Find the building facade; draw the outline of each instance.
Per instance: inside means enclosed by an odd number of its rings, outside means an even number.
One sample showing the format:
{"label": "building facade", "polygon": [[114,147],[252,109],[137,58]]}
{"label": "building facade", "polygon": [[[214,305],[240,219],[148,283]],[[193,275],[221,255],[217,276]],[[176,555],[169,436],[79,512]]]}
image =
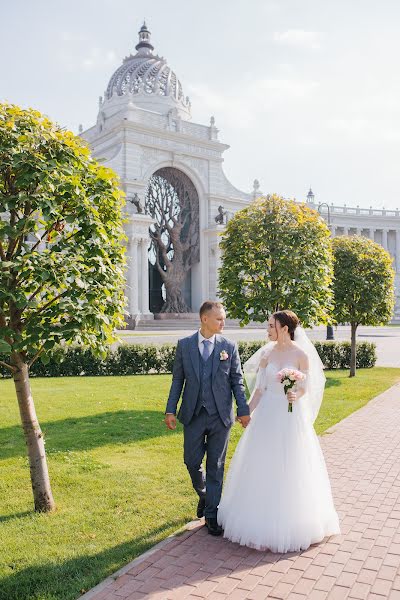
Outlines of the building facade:
{"label": "building facade", "polygon": [[391,255],[395,272],[396,302],[393,318],[393,322],[400,322],[400,213],[398,209],[394,210],[354,207],[330,205],[316,202],[314,195],[310,189],[307,198],[307,205],[319,211],[326,221],[331,231],[332,236],[360,235],[365,236],[383,246]]}
{"label": "building facade", "polygon": [[[149,228],[154,224],[154,217],[146,213],[145,209],[150,179],[157,173],[169,172],[176,178],[188,178],[194,187],[198,212],[198,252],[184,283],[185,301],[191,312],[197,312],[204,299],[216,299],[218,294],[217,274],[220,263],[219,239],[230,217],[262,194],[257,179],[253,185],[253,190],[248,193],[239,190],[230,183],[223,172],[223,154],[230,147],[220,141],[214,117],[210,118],[209,126],[191,122],[191,107],[189,98],[184,95],[182,84],[165,59],[155,54],[149,29],[144,23],[140,30],[136,53],[126,57],[112,76],[103,97],[100,97],[97,121],[94,126],[79,133],[91,146],[93,155],[103,164],[111,168],[118,174],[127,199],[127,253],[128,263],[126,292],[131,321],[153,318],[162,303],[162,284],[149,254],[150,242]],[[318,205],[310,189],[307,199],[309,205],[319,210],[329,223],[333,235],[350,235],[358,232],[380,243],[391,252],[397,272],[396,283],[398,288],[400,281],[400,214],[396,211]],[[400,300],[397,301],[395,318],[400,319]]]}

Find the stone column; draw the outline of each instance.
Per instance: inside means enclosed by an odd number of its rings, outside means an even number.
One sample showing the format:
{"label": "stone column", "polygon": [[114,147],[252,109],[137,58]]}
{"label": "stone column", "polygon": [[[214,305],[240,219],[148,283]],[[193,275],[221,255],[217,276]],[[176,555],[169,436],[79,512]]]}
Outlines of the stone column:
{"label": "stone column", "polygon": [[382,228],[382,245],[386,251],[388,248],[388,230],[384,228],[383,230]]}
{"label": "stone column", "polygon": [[357,236],[361,236],[362,234],[362,229],[359,227],[357,227],[356,230],[356,234]]}
{"label": "stone column", "polygon": [[218,235],[215,248],[216,274],[216,281],[215,296],[217,301],[219,298],[218,294],[219,282],[219,269],[221,266],[221,249],[219,245],[221,239]]}
{"label": "stone column", "polygon": [[373,241],[374,241],[375,233],[375,229],[373,228],[369,228],[369,238]]}
{"label": "stone column", "polygon": [[331,233],[332,237],[335,237],[336,233],[336,226],[332,224],[329,226]]}
{"label": "stone column", "polygon": [[138,314],[139,310],[138,301],[139,284],[138,277],[138,240],[132,237],[129,242],[128,251],[129,255],[128,272],[128,288],[129,310],[130,314],[134,316]]}
{"label": "stone column", "polygon": [[400,230],[396,230],[395,232],[396,236],[396,246],[395,250],[396,262],[396,269],[397,273],[400,273]]}
{"label": "stone column", "polygon": [[349,232],[349,228],[347,227],[343,227],[343,236],[348,236]]}
{"label": "stone column", "polygon": [[141,241],[142,275],[141,273],[142,293],[141,312],[144,314],[149,314],[149,285],[148,280],[149,274],[148,247],[149,242],[147,238],[142,238]]}

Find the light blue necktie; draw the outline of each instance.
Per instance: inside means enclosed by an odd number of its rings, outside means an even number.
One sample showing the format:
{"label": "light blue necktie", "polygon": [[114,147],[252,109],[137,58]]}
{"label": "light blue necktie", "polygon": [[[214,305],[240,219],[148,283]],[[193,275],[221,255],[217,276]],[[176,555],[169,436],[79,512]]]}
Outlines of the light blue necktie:
{"label": "light blue necktie", "polygon": [[209,340],[203,340],[202,342],[204,346],[202,356],[204,362],[206,362],[208,359],[210,355],[211,343]]}

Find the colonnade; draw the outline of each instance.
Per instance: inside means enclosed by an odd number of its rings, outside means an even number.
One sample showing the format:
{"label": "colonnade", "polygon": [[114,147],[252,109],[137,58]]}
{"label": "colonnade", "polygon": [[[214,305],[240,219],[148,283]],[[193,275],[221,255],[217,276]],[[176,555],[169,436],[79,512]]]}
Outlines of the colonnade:
{"label": "colonnade", "polygon": [[396,271],[400,273],[400,230],[398,229],[385,228],[357,227],[353,227],[331,224],[330,229],[333,237],[339,235],[349,235],[353,232],[358,235],[363,235],[364,231],[368,232],[368,238],[375,241],[375,232],[381,232],[381,241],[377,242],[382,245],[384,249],[389,251],[388,237],[390,231],[395,231],[395,250],[393,254],[393,258],[395,262]]}
{"label": "colonnade", "polygon": [[134,316],[139,314],[144,315],[149,314],[149,264],[148,257],[149,241],[148,237],[134,237],[129,240],[127,250],[127,263],[128,268],[127,275],[127,284],[128,310],[130,314]]}

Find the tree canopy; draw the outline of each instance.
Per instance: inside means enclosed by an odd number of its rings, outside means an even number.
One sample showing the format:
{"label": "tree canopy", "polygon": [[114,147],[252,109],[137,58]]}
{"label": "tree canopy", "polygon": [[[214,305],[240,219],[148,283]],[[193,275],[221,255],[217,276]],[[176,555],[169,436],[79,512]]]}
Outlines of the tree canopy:
{"label": "tree canopy", "polygon": [[1,271],[0,278],[0,317],[1,351],[19,352],[32,359],[38,352],[44,355],[61,341],[87,344],[100,352],[105,350],[116,326],[120,325],[124,303],[123,286],[123,231],[121,221],[122,197],[115,174],[93,160],[85,143],[71,133],[53,124],[38,112],[2,104],[0,108],[0,246]]}
{"label": "tree canopy", "polygon": [[277,309],[290,309],[297,313],[304,326],[328,322],[332,308],[332,294],[331,285],[333,270],[329,229],[318,213],[307,206],[275,195],[258,198],[248,207],[236,213],[227,225],[220,244],[222,251],[222,266],[219,273],[220,295],[231,317],[240,319],[242,325],[252,320],[263,322]]}
{"label": "tree canopy", "polygon": [[354,236],[346,237],[340,236],[333,239],[332,243],[334,256],[334,284],[335,320],[340,323],[350,323],[352,330],[352,354],[350,376],[355,375],[356,355],[356,330],[359,325],[382,325],[387,323],[392,317],[394,306],[394,271],[390,254],[382,246],[367,238],[360,236]]}

